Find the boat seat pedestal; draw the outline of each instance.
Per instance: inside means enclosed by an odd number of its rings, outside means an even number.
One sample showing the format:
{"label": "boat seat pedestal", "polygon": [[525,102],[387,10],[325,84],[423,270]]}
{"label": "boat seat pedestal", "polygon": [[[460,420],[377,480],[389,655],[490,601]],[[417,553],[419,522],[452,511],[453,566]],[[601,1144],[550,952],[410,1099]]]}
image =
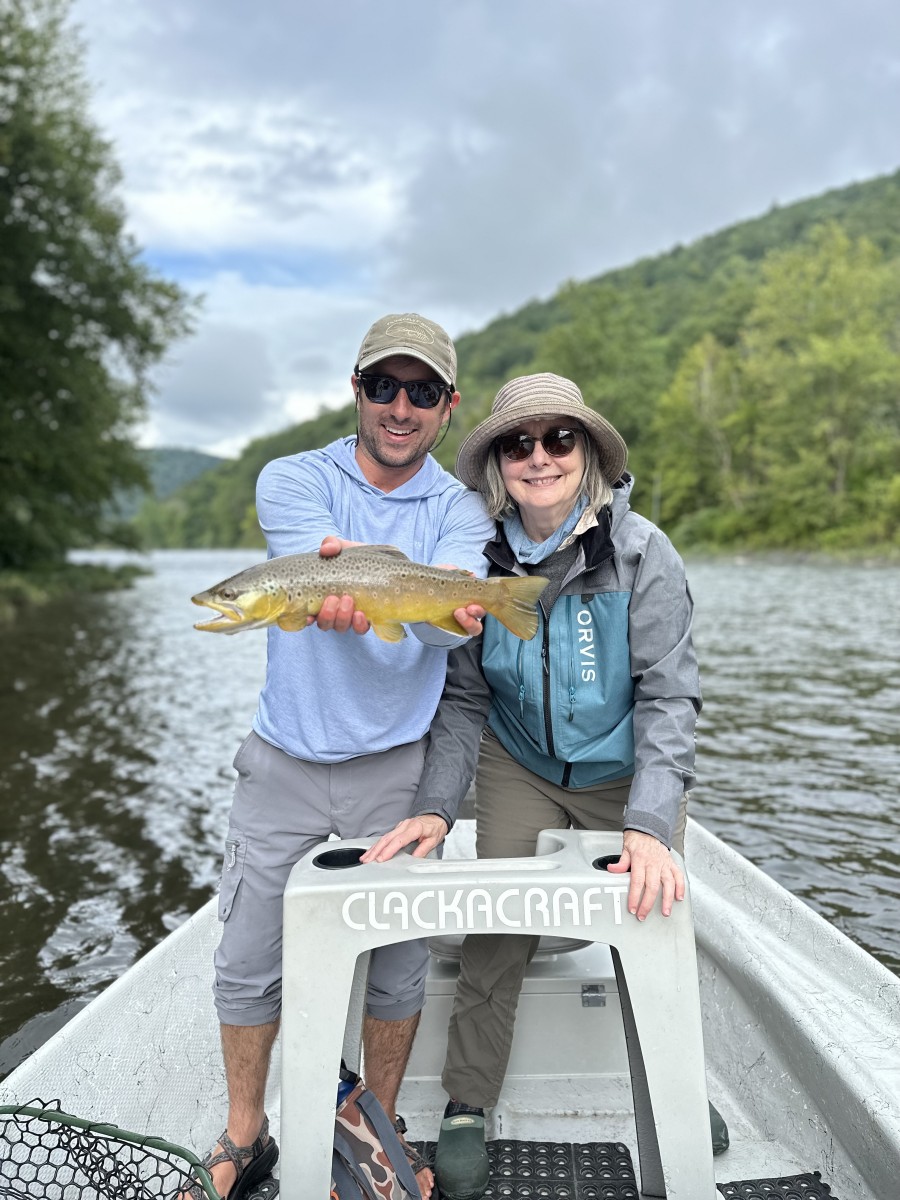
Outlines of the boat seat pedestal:
{"label": "boat seat pedestal", "polygon": [[301,1200],[328,1195],[338,1066],[342,1053],[356,1066],[369,954],[377,946],[447,933],[548,934],[608,944],[616,970],[632,1081],[642,1196],[711,1200],[716,1196],[707,1102],[697,970],[689,890],[667,919],[661,915],[659,898],[645,921],[640,922],[626,910],[629,875],[609,873],[605,868],[621,851],[621,835],[590,831],[550,830],[540,833],[534,858],[463,860],[416,859],[403,853],[386,863],[361,864],[358,859],[373,839],[326,842],[293,868],[284,896],[282,1047],[281,1200]]}

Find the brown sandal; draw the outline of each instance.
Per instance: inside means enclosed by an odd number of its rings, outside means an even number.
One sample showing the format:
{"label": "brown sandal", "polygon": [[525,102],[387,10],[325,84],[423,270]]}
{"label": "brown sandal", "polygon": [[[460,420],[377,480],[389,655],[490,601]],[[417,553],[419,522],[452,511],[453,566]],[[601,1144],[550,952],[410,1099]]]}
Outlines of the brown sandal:
{"label": "brown sandal", "polygon": [[432,1164],[422,1156],[423,1155],[406,1141],[407,1126],[403,1117],[398,1114],[393,1123],[393,1127],[399,1136],[403,1150],[410,1163],[413,1174],[418,1175],[423,1169],[433,1170]]}
{"label": "brown sandal", "polygon": [[[243,1200],[254,1187],[270,1172],[277,1162],[279,1153],[277,1145],[268,1135],[268,1118],[264,1117],[258,1136],[250,1146],[238,1147],[229,1136],[226,1129],[216,1141],[221,1148],[217,1153],[215,1147],[202,1159],[201,1165],[209,1172],[216,1166],[229,1161],[234,1165],[237,1175],[235,1182],[223,1200]],[[206,1200],[206,1194],[198,1181],[183,1194],[191,1200]]]}

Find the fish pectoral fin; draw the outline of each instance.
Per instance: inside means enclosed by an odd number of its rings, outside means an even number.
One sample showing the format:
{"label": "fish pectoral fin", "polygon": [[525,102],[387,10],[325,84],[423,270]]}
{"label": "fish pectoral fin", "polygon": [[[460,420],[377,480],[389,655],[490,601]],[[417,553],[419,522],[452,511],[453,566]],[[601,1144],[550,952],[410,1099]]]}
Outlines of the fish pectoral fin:
{"label": "fish pectoral fin", "polygon": [[427,624],[434,626],[452,634],[464,637],[468,635],[465,629],[463,629],[452,614],[434,619],[428,620]]}
{"label": "fish pectoral fin", "polygon": [[284,614],[277,619],[276,623],[278,627],[285,631],[298,631],[307,628],[307,618],[306,614]]}
{"label": "fish pectoral fin", "polygon": [[376,636],[382,640],[388,642],[399,642],[406,638],[407,634],[405,629],[401,623],[395,622],[388,622],[372,623],[372,629]]}

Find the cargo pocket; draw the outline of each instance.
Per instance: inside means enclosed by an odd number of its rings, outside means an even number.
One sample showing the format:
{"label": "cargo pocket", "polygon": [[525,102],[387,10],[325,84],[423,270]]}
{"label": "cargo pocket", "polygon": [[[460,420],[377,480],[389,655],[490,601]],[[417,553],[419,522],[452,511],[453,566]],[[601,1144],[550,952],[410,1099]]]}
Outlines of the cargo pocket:
{"label": "cargo pocket", "polygon": [[227,921],[231,913],[243,874],[246,851],[246,837],[232,830],[226,840],[218,903],[218,917],[221,922]]}
{"label": "cargo pocket", "polygon": [[233,760],[233,767],[240,775],[243,761],[248,747],[255,737],[255,733],[251,730],[241,743]]}

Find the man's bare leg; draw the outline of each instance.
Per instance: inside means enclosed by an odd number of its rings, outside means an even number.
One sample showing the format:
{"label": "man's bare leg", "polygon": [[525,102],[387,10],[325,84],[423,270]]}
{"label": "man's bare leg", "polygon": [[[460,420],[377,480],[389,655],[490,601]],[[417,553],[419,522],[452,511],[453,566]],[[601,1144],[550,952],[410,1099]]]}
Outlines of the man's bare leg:
{"label": "man's bare leg", "polygon": [[[250,1146],[259,1134],[264,1116],[264,1097],[273,1044],[279,1028],[279,1020],[259,1026],[237,1026],[221,1024],[220,1029],[229,1100],[227,1132],[237,1146]],[[212,1169],[211,1176],[220,1195],[227,1196],[236,1179],[236,1172],[232,1163],[228,1160]]]}
{"label": "man's bare leg", "polygon": [[[365,1057],[365,1083],[375,1095],[392,1122],[396,1119],[396,1103],[421,1015],[417,1013],[411,1017],[397,1021],[380,1020],[367,1014],[364,1019],[363,1038]],[[423,1200],[429,1200],[434,1184],[434,1177],[429,1168],[419,1172],[416,1177]]]}

